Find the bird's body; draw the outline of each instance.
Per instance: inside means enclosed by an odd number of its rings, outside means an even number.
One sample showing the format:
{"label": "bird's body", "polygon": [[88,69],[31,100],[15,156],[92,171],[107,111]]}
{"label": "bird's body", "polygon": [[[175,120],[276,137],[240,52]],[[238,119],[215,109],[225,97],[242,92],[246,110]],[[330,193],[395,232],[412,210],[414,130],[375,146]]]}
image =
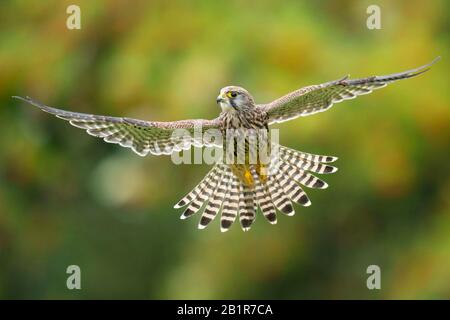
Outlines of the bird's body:
{"label": "bird's body", "polygon": [[[250,187],[254,187],[254,182],[251,173],[252,169],[255,169],[258,175],[264,179],[263,169],[264,163],[257,157],[258,149],[252,150],[249,145],[249,140],[253,135],[257,139],[257,134],[264,130],[269,137],[268,120],[267,114],[261,109],[256,107],[252,101],[244,110],[228,109],[226,106],[219,117],[221,119],[222,127],[221,129],[222,137],[229,137],[230,133],[234,133],[232,137],[236,142],[244,140],[244,143],[240,145],[237,143],[233,145],[232,156],[233,163],[228,164],[233,173],[245,184]],[[223,146],[225,155],[229,151],[227,144],[231,142],[229,138],[225,138]],[[243,147],[243,163],[239,163],[238,152],[239,147]],[[251,163],[250,154],[254,150],[256,159],[255,163]],[[261,141],[270,150],[269,139],[265,141]]]}
{"label": "bird's body", "polygon": [[[231,86],[222,88],[216,102],[221,106],[222,111],[217,119],[207,120],[200,119],[169,122],[153,122],[134,119],[92,115],[67,111],[46,106],[29,98],[19,98],[32,104],[47,112],[69,121],[74,126],[85,129],[89,134],[131,149],[141,156],[149,154],[171,154],[194,146],[208,146],[212,144],[223,149],[224,161],[218,162],[197,186],[176,204],[175,208],[186,207],[180,218],[184,219],[201,212],[199,228],[203,230],[216,216],[221,215],[221,230],[226,232],[238,216],[243,230],[248,230],[255,219],[258,207],[270,223],[276,223],[277,211],[290,215],[294,214],[294,203],[308,207],[311,203],[303,187],[324,189],[328,185],[324,182],[312,173],[324,174],[336,172],[337,168],[328,164],[338,159],[336,157],[316,155],[302,152],[278,145],[270,140],[269,125],[327,110],[335,103],[354,98],[359,95],[366,94],[391,82],[416,76],[426,71],[437,59],[433,63],[401,73],[350,80],[346,77],[319,85],[308,86],[290,93],[268,104],[256,104],[253,98],[248,91],[240,87]],[[219,130],[223,138],[220,143],[212,143],[192,133],[199,128],[204,132],[211,130]],[[184,140],[173,133],[181,128],[188,133]],[[259,143],[253,148],[255,136]],[[263,148],[265,156],[260,155]]]}

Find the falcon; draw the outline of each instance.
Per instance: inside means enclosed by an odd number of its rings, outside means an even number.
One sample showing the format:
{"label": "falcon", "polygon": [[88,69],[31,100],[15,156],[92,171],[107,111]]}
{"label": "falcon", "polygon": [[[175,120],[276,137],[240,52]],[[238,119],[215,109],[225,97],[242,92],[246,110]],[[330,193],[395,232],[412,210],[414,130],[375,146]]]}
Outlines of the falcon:
{"label": "falcon", "polygon": [[[69,121],[71,125],[86,130],[88,134],[131,149],[140,156],[167,154],[172,154],[193,147],[215,145],[224,149],[230,149],[225,139],[213,143],[202,135],[196,135],[195,131],[200,129],[203,134],[209,130],[219,131],[226,138],[228,130],[237,130],[241,135],[254,130],[268,132],[270,125],[326,111],[336,103],[369,93],[392,82],[417,76],[427,71],[441,57],[437,57],[430,63],[415,69],[393,74],[356,79],[350,79],[346,76],[337,80],[301,88],[266,104],[256,104],[251,94],[242,87],[228,86],[221,89],[216,101],[222,110],[217,118],[210,120],[199,119],[168,122],[147,121],[123,117],[102,116],[68,111],[47,106],[29,97],[12,97],[22,100],[62,119]],[[217,162],[201,181],[173,207],[178,208],[185,208],[180,218],[185,219],[196,214],[200,215],[198,229],[204,229],[215,217],[220,216],[220,230],[226,232],[238,217],[243,230],[248,231],[255,220],[258,209],[271,224],[276,224],[278,211],[291,217],[295,213],[294,204],[307,207],[312,203],[303,188],[327,189],[328,184],[313,174],[328,174],[336,172],[337,168],[330,164],[337,160],[337,157],[306,153],[283,146],[270,143],[270,148],[277,148],[276,157],[270,155],[268,161],[263,163],[259,158],[256,162],[249,162],[249,139],[245,138],[244,148],[245,160],[241,163]],[[182,137],[176,134],[180,129],[184,132]],[[232,151],[235,157],[239,147]]]}

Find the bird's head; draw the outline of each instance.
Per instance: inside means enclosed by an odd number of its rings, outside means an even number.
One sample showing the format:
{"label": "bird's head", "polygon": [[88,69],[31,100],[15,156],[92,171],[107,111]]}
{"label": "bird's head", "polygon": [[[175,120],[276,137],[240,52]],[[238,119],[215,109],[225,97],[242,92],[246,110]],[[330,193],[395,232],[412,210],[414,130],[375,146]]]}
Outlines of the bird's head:
{"label": "bird's head", "polygon": [[241,109],[254,107],[254,101],[252,96],[248,92],[248,91],[243,88],[235,86],[228,86],[221,89],[219,95],[216,100],[222,109],[222,111],[236,111]]}

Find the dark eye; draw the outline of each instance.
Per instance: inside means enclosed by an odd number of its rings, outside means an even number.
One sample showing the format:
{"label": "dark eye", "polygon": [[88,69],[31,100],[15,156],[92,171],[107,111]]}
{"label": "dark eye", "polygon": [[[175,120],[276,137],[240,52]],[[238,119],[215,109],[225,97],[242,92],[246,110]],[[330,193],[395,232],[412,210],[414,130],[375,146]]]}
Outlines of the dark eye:
{"label": "dark eye", "polygon": [[237,95],[237,93],[235,92],[231,92],[230,95],[231,97],[235,98]]}

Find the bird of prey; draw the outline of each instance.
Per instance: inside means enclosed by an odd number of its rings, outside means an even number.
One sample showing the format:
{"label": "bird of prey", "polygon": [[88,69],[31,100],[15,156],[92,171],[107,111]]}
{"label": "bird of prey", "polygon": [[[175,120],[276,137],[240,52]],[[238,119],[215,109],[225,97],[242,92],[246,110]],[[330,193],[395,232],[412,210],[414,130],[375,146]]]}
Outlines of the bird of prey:
{"label": "bird of prey", "polygon": [[[147,121],[128,118],[87,114],[67,111],[47,106],[29,98],[16,97],[62,119],[69,121],[72,125],[86,130],[88,134],[101,138],[106,142],[119,144],[130,148],[141,157],[150,154],[170,154],[196,146],[204,146],[208,144],[203,137],[193,134],[195,129],[199,128],[204,132],[213,128],[226,136],[227,130],[234,129],[244,132],[256,129],[267,131],[270,124],[282,122],[328,110],[333,104],[369,93],[397,80],[410,78],[426,72],[440,57],[430,63],[408,71],[382,76],[375,76],[350,80],[348,76],[336,80],[317,85],[308,86],[294,91],[267,104],[256,104],[251,94],[246,90],[237,86],[228,86],[221,89],[217,101],[222,111],[217,118],[210,120],[199,119],[168,122]],[[338,158],[331,156],[316,155],[299,151],[278,145],[277,160],[272,156],[266,165],[259,162],[250,163],[247,156],[242,164],[217,162],[198,185],[176,204],[175,208],[185,208],[180,219],[191,217],[197,213],[201,214],[198,225],[199,229],[205,228],[216,216],[220,215],[220,228],[223,232],[228,230],[238,216],[243,231],[249,230],[256,217],[259,208],[264,217],[272,224],[277,223],[277,211],[290,216],[295,213],[293,203],[303,206],[309,206],[311,202],[302,187],[325,189],[328,185],[312,173],[325,174],[333,173],[338,169],[331,165]],[[173,133],[178,129],[183,129],[187,133],[181,142]],[[264,170],[275,166],[275,160],[278,168],[271,175]],[[228,147],[223,140],[219,145],[224,149]],[[249,149],[245,148],[244,153],[248,153]]]}

